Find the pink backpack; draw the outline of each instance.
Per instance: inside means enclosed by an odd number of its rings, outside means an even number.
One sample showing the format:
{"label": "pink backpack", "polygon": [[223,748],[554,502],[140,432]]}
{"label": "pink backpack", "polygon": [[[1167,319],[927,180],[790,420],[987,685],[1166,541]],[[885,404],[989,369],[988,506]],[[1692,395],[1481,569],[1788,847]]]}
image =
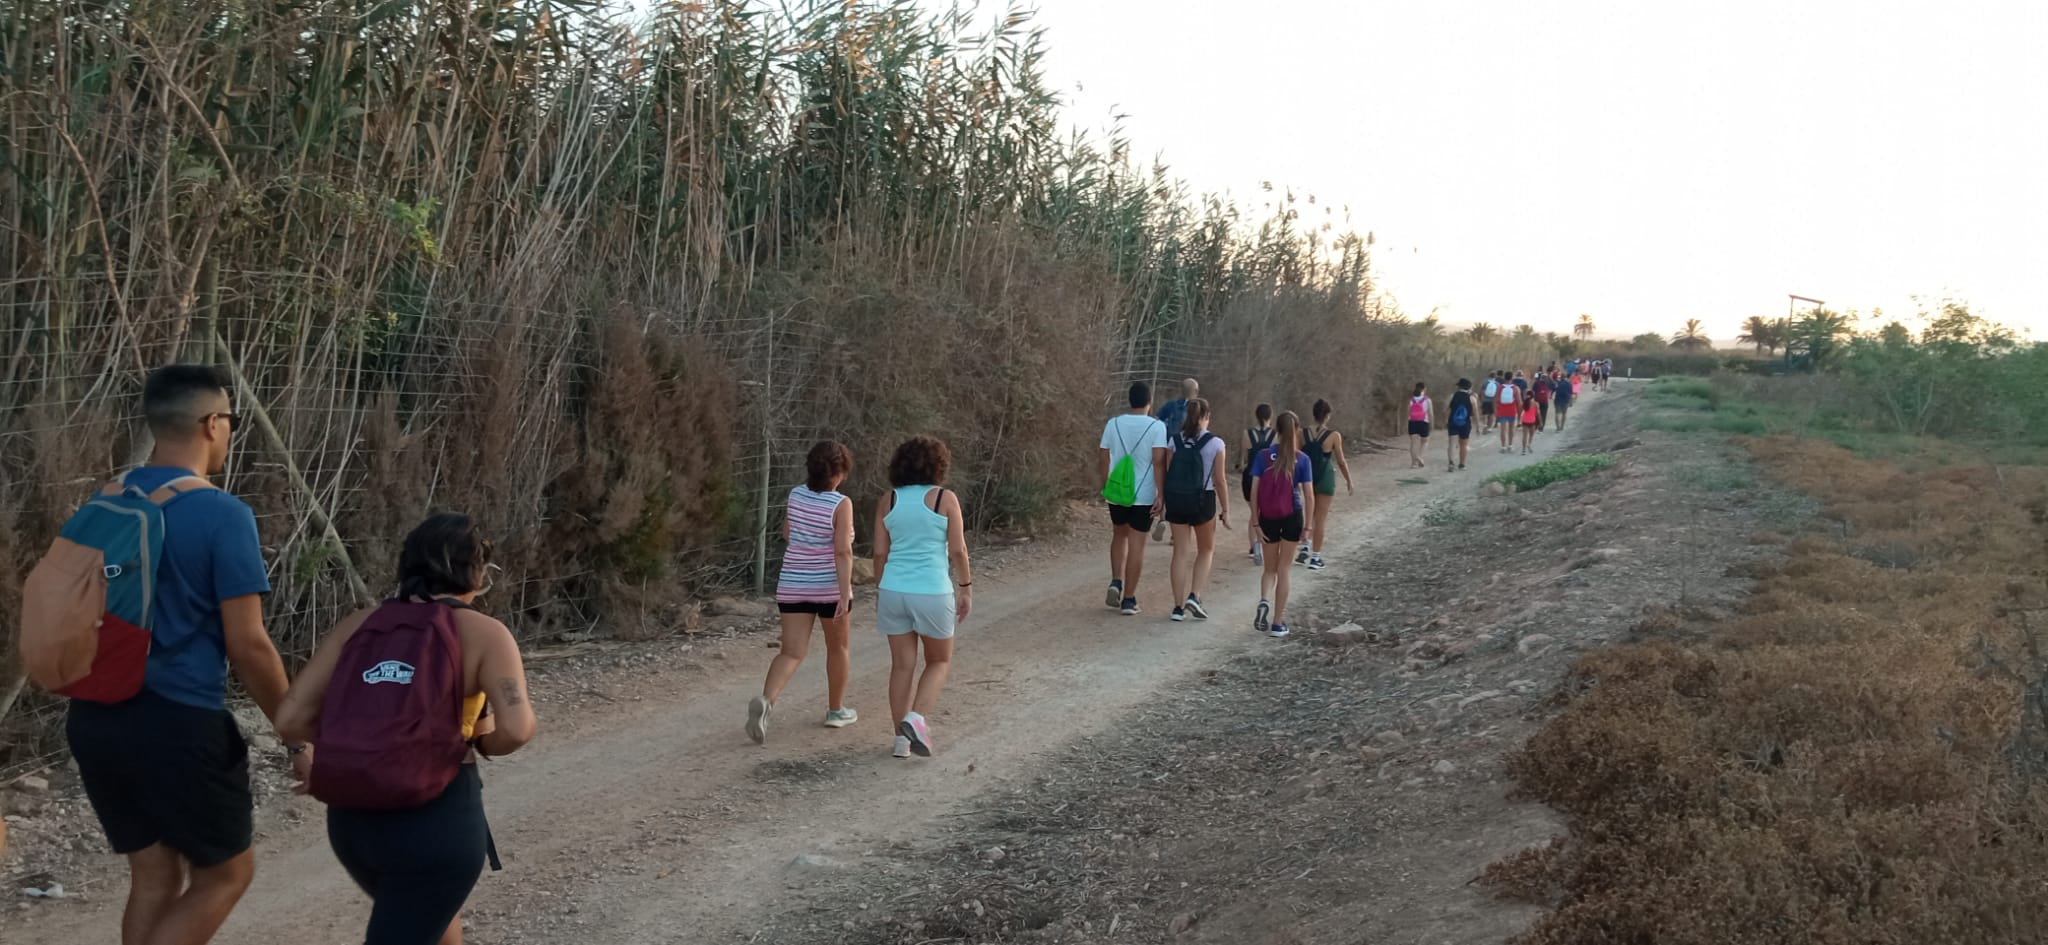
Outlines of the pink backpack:
{"label": "pink backpack", "polygon": [[1294,468],[1283,468],[1278,458],[1278,450],[1268,453],[1269,467],[1259,478],[1256,494],[1258,516],[1262,519],[1284,519],[1294,513],[1295,472]]}
{"label": "pink backpack", "polygon": [[375,610],[346,642],[324,698],[308,790],[314,797],[336,808],[359,810],[398,810],[418,808],[439,797],[459,773],[470,749],[462,735],[463,669],[459,634],[455,622],[458,605],[391,600]]}
{"label": "pink backpack", "polygon": [[1410,421],[1424,421],[1428,420],[1427,409],[1427,401],[1425,397],[1415,397],[1410,400],[1409,417]]}

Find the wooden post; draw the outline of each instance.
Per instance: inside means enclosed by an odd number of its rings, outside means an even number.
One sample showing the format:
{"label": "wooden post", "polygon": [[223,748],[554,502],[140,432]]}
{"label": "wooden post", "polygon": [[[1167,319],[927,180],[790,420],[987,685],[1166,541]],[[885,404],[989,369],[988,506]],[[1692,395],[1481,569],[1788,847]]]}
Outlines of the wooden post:
{"label": "wooden post", "polygon": [[775,330],[775,315],[771,312],[768,318],[766,335],[763,380],[761,391],[761,424],[762,458],[758,483],[754,567],[754,591],[757,596],[766,593],[766,567],[769,532],[769,506],[771,497],[774,435],[774,397],[773,372],[777,340]]}
{"label": "wooden post", "polygon": [[286,442],[257,398],[255,390],[229,352],[216,324],[211,331],[212,341],[219,356],[231,375],[242,402],[242,409],[247,411],[256,426],[279,456],[292,485],[306,496],[309,514],[320,529],[322,540],[334,550],[357,604],[370,604],[375,600],[357,571],[332,521],[292,457]]}

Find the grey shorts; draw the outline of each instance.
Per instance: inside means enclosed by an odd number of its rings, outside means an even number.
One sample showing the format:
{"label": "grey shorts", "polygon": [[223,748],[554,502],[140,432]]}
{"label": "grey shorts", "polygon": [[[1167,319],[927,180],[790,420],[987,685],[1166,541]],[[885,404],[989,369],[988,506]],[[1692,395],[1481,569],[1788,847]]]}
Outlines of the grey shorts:
{"label": "grey shorts", "polygon": [[886,636],[914,633],[922,637],[937,639],[952,639],[955,631],[956,602],[953,594],[912,594],[880,589],[878,593],[878,629]]}

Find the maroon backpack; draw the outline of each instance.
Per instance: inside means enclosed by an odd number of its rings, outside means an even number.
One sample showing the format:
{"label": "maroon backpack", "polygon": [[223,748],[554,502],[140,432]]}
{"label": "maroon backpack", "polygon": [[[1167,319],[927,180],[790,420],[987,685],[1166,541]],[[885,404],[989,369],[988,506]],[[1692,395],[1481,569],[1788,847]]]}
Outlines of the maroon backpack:
{"label": "maroon backpack", "polygon": [[438,798],[461,770],[470,750],[462,735],[463,667],[455,614],[460,605],[391,600],[375,610],[346,642],[324,697],[309,785],[311,795],[337,809],[396,810],[418,808]]}

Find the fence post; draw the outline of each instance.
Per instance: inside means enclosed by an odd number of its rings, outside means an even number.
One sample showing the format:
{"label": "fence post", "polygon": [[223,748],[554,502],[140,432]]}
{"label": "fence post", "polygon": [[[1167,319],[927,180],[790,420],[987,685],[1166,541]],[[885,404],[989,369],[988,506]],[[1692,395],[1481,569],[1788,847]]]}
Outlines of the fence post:
{"label": "fence post", "polygon": [[770,451],[773,440],[773,400],[775,388],[773,378],[776,353],[775,313],[771,310],[768,315],[764,353],[765,364],[761,392],[761,468],[758,480],[753,589],[757,596],[766,593],[766,568],[769,522],[770,491],[772,487],[772,458]]}

